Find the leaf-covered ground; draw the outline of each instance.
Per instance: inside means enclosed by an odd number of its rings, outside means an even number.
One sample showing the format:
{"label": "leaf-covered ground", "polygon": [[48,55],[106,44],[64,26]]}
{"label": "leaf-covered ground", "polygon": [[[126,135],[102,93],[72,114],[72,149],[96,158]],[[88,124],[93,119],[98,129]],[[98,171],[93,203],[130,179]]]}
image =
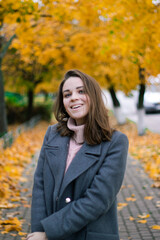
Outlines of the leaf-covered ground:
{"label": "leaf-covered ground", "polygon": [[131,156],[133,156],[134,159],[138,159],[142,164],[144,168],[145,172],[147,172],[150,178],[152,178],[154,181],[153,187],[160,187],[160,134],[157,134],[152,132],[148,130],[146,130],[146,134],[143,136],[138,136],[136,124],[130,121],[127,121],[127,123],[121,126],[117,125],[116,122],[115,118],[111,114],[110,118],[112,125],[118,130],[119,130],[127,135],[129,139],[129,152]]}
{"label": "leaf-covered ground", "polygon": [[13,209],[22,205],[26,207],[25,199],[22,198],[20,194],[23,190],[23,183],[27,181],[27,179],[23,177],[23,172],[26,166],[31,163],[32,157],[37,150],[39,150],[42,144],[44,136],[48,126],[48,123],[44,122],[41,122],[33,128],[29,130],[24,132],[16,139],[11,147],[6,149],[1,149],[0,154],[0,213],[0,229],[2,234],[12,231],[16,231],[22,236],[26,234],[21,232],[22,228],[23,220],[17,218],[18,213],[12,213],[8,215],[3,220],[1,209]]}

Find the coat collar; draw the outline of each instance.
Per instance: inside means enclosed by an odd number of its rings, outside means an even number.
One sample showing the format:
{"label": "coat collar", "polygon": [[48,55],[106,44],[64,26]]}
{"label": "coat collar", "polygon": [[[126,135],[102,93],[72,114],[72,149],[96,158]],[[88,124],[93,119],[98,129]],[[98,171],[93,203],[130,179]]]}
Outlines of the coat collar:
{"label": "coat collar", "polygon": [[55,190],[54,194],[57,195],[61,195],[67,186],[75,179],[94,164],[99,159],[98,156],[100,155],[101,151],[101,144],[95,145],[94,146],[88,145],[85,141],[84,143],[72,161],[65,175],[64,175],[66,163],[66,161],[68,153],[69,137],[62,137],[57,133],[53,135],[52,135],[45,146],[44,145],[46,157],[49,166],[55,180]]}

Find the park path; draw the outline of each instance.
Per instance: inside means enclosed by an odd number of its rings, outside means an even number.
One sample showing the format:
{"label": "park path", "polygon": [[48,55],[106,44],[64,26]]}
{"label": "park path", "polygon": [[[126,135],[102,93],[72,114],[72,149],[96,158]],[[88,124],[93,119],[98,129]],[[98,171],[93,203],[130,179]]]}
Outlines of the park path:
{"label": "park path", "polygon": [[[118,195],[119,210],[118,211],[119,226],[120,238],[122,240],[160,240],[160,230],[153,230],[150,226],[156,225],[160,225],[160,190],[156,188],[152,188],[153,181],[147,176],[138,160],[135,160],[129,156],[128,159],[126,172],[122,187]],[[23,205],[14,211],[20,212],[19,217],[25,220],[23,226],[23,231],[28,233],[30,230],[30,207],[28,206],[31,202],[31,192],[33,181],[33,175],[35,168],[38,155],[36,154],[31,164],[26,168],[24,172],[24,176],[27,177],[28,181],[24,183],[23,187],[29,191],[25,192],[22,192],[22,197],[27,198],[27,203],[25,208],[23,203]],[[0,235],[0,240],[21,240],[26,238],[16,234],[16,237],[9,234]],[[9,211],[13,213],[13,209],[8,210],[4,210],[3,215],[7,215]],[[144,224],[137,221],[141,220],[145,220],[146,219],[148,221]],[[142,215],[141,217],[148,215],[149,214],[148,218],[141,218],[137,215]],[[133,217],[131,222],[130,217]],[[147,199],[144,198],[147,197]]]}

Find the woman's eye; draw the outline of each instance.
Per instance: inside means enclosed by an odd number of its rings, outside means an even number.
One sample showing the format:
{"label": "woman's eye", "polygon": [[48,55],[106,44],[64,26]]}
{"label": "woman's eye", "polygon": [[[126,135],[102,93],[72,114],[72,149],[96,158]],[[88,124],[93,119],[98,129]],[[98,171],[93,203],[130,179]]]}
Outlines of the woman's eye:
{"label": "woman's eye", "polygon": [[80,94],[84,94],[86,92],[84,90],[80,90],[79,92]]}
{"label": "woman's eye", "polygon": [[68,98],[71,94],[69,93],[67,94],[66,95],[65,93],[64,98]]}

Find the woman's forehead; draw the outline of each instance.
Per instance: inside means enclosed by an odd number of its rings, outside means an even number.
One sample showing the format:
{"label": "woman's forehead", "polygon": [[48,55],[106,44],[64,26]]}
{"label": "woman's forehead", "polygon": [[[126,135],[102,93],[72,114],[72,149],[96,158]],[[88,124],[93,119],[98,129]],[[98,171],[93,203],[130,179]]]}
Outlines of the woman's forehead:
{"label": "woman's forehead", "polygon": [[81,78],[77,77],[69,77],[65,82],[62,89],[63,93],[64,91],[73,90],[84,86],[83,81],[82,82]]}

